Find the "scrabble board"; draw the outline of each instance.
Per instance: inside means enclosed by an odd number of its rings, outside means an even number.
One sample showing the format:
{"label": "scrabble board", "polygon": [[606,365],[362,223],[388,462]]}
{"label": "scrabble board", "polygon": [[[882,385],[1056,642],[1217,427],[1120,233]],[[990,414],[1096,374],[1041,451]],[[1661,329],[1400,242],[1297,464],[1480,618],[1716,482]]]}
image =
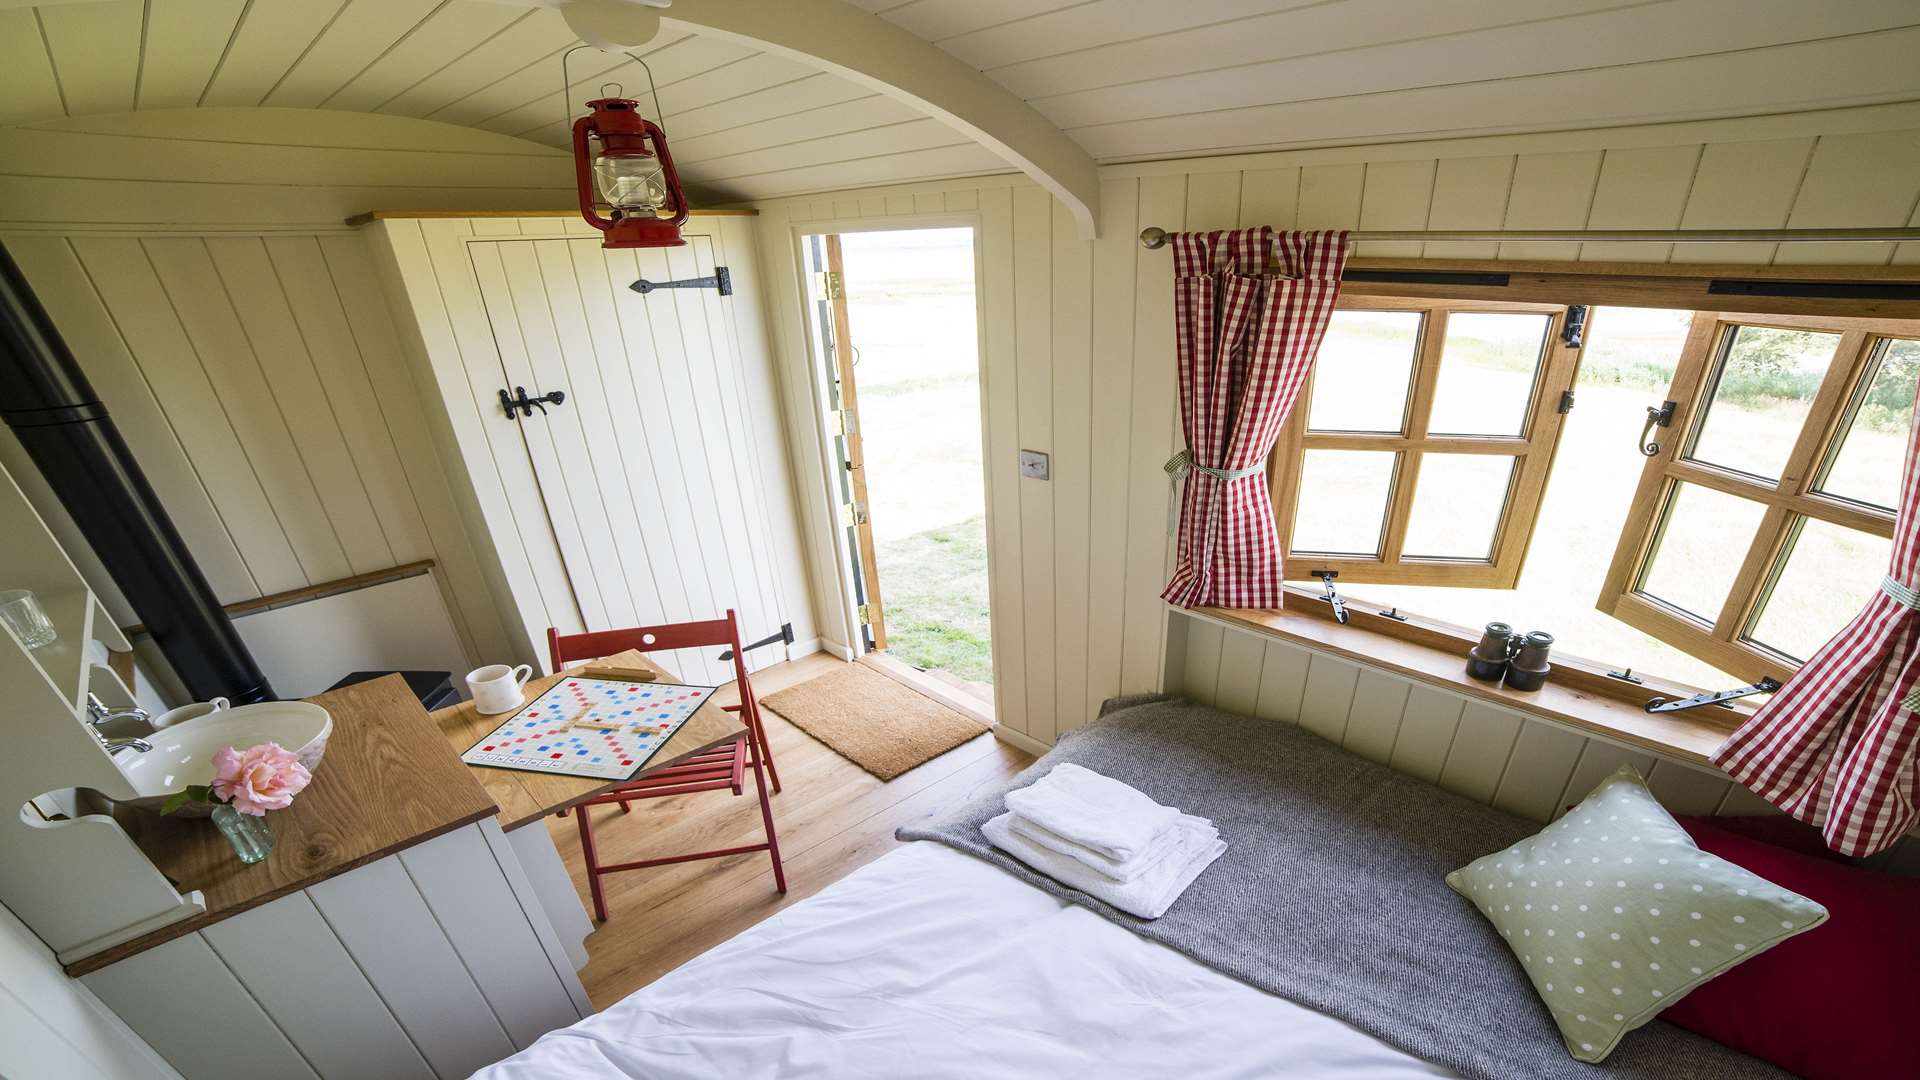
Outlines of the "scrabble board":
{"label": "scrabble board", "polygon": [[462,755],[466,764],[616,781],[630,779],[714,693],[716,687],[614,680],[576,676],[562,680],[506,720]]}

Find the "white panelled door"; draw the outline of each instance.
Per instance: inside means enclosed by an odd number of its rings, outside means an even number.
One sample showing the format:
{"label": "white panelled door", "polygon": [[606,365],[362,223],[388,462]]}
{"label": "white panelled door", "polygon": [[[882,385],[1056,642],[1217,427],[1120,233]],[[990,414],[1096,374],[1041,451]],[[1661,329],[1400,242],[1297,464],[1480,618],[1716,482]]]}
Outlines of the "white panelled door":
{"label": "white panelled door", "polygon": [[[733,299],[710,289],[662,289],[644,297],[628,287],[639,278],[655,282],[712,276],[716,263],[714,237],[695,235],[677,249],[604,250],[597,239],[501,239],[467,244],[500,357],[504,389],[524,386],[531,398],[563,390],[565,402],[510,421],[492,403],[493,422],[519,424],[544,505],[585,629],[596,630],[719,617],[733,607],[746,643],[777,633],[790,618],[775,571],[774,544],[745,397],[745,379],[730,322]],[[688,681],[719,683],[732,677],[716,648],[660,657]],[[747,654],[753,670],[785,658],[778,642]]]}

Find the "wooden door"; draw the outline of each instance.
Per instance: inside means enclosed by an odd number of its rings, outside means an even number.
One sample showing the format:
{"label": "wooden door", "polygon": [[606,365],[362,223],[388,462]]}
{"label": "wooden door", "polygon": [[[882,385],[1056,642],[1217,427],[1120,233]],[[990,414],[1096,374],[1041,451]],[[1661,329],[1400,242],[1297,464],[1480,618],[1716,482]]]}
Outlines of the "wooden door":
{"label": "wooden door", "polygon": [[837,406],[843,440],[843,461],[852,495],[845,514],[854,542],[856,580],[860,584],[859,617],[867,630],[869,650],[885,650],[887,642],[864,459],[863,437],[859,420],[856,375],[858,352],[850,325],[841,242],[839,235],[824,236],[827,271],[826,290],[831,312],[831,351]]}
{"label": "wooden door", "polygon": [[[539,488],[524,497],[541,499],[583,624],[593,630],[713,618],[735,608],[746,643],[778,633],[789,620],[776,573],[771,527],[760,491],[762,466],[746,423],[745,385],[725,306],[737,301],[712,289],[663,289],[643,297],[628,287],[638,278],[656,282],[712,276],[716,262],[713,237],[694,235],[678,249],[605,250],[596,239],[504,239],[467,245],[501,360],[503,388],[525,387],[530,397],[563,390],[565,402],[512,420],[493,402],[494,423],[518,423]],[[684,679],[719,684],[732,676],[716,649],[660,657]],[[785,659],[783,643],[748,650],[750,670]]]}

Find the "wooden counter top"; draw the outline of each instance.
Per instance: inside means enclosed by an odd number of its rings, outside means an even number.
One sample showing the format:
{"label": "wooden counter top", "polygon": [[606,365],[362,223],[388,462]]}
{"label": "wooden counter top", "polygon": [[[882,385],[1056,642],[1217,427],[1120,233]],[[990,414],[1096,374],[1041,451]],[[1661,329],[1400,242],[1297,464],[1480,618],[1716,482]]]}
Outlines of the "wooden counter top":
{"label": "wooden counter top", "polygon": [[[469,767],[470,772],[499,806],[498,819],[503,830],[511,830],[618,786],[616,782],[497,768]],[[665,768],[702,751],[744,735],[744,724],[710,697],[653,756],[634,779]],[[431,715],[456,759],[513,714],[481,715],[470,701],[434,711]],[[631,650],[601,659],[610,665],[651,669],[667,682],[676,678],[638,652]],[[525,699],[531,701],[567,676],[563,673],[531,681],[526,688]]]}
{"label": "wooden counter top", "polygon": [[494,814],[496,803],[448,744],[399,675],[391,675],[311,697],[334,719],[329,745],[310,785],[286,809],[266,815],[276,843],[267,859],[250,867],[241,863],[210,820],[171,818],[121,807],[115,815],[138,847],[183,892],[201,890],[208,910],[67,965],[67,974],[78,976]]}

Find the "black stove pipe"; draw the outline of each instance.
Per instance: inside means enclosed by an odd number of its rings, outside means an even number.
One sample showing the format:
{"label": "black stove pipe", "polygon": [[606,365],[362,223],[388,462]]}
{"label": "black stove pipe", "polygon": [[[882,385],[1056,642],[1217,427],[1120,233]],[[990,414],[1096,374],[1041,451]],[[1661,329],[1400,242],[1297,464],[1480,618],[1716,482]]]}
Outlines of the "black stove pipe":
{"label": "black stove pipe", "polygon": [[0,245],[0,415],[18,438],[196,701],[225,696],[236,705],[275,699],[274,692],[238,634],[82,370],[4,245]]}

